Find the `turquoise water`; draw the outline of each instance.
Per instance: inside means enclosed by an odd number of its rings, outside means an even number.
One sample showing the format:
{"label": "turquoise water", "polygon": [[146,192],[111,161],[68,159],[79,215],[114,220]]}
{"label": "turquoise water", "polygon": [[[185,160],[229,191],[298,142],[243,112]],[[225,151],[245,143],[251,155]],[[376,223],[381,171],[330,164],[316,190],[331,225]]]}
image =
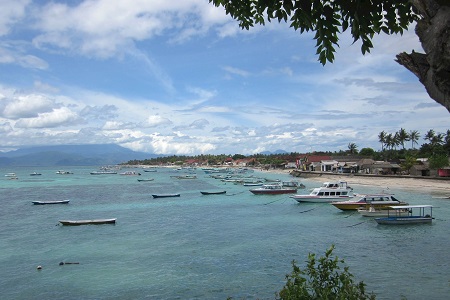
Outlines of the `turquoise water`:
{"label": "turquoise water", "polygon": [[[180,171],[159,168],[157,172],[148,173],[138,169],[142,174],[139,178],[155,178],[150,182],[138,182],[136,176],[104,175],[90,175],[96,168],[60,167],[43,169],[27,168],[3,169],[2,173],[15,172],[20,180],[0,179],[0,218],[1,262],[0,291],[2,299],[227,299],[275,299],[275,293],[283,287],[286,274],[291,272],[291,262],[294,258],[302,268],[310,251],[322,256],[332,243],[336,246],[334,253],[345,261],[357,281],[365,281],[368,290],[376,293],[378,299],[447,299],[450,292],[450,201],[431,191],[409,192],[390,187],[397,197],[412,204],[434,204],[433,225],[399,226],[380,226],[373,220],[354,214],[341,212],[329,204],[299,204],[285,195],[268,196],[251,194],[248,187],[212,179],[200,169],[196,171],[198,179],[174,179],[169,176],[187,174]],[[80,226],[73,227],[57,225],[59,219],[92,219],[96,218],[117,218],[116,225]],[[70,199],[70,204],[35,206],[30,201]],[[152,199],[151,193],[180,193],[182,197]],[[352,185],[356,192],[380,192],[380,188]],[[254,172],[267,178],[290,180],[291,176]],[[201,195],[200,190],[227,190],[225,195]],[[57,168],[72,171],[73,175],[56,175]],[[308,189],[318,186],[317,182],[302,180]],[[78,264],[60,266],[59,262],[78,262]],[[34,171],[42,172],[43,176],[28,176]]]}

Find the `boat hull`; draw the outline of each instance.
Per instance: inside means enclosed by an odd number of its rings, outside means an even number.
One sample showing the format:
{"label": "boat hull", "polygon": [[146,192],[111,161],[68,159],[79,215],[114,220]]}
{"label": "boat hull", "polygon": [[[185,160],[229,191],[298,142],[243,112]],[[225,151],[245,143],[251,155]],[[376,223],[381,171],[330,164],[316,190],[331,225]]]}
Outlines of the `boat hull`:
{"label": "boat hull", "polygon": [[266,190],[262,189],[260,190],[254,189],[256,190],[250,190],[253,194],[257,195],[264,194],[270,195],[283,194],[291,194],[296,192],[298,190],[294,189],[288,189],[270,190]]}
{"label": "boat hull", "polygon": [[201,191],[201,194],[204,195],[213,195],[224,194],[227,192],[225,191],[209,192],[205,191]]}
{"label": "boat hull", "polygon": [[385,225],[399,225],[418,224],[428,224],[432,223],[432,219],[431,217],[411,216],[406,216],[404,217],[389,217],[377,218],[375,219],[378,224]]}
{"label": "boat hull", "polygon": [[112,219],[103,219],[83,220],[59,220],[59,221],[62,225],[69,226],[91,225],[113,224],[117,223],[116,222],[116,219],[114,218]]}
{"label": "boat hull", "polygon": [[60,204],[67,204],[71,201],[69,200],[57,200],[55,201],[33,201],[31,202],[35,205],[43,205]]}
{"label": "boat hull", "polygon": [[153,194],[152,197],[155,198],[161,198],[176,197],[180,197],[180,194]]}
{"label": "boat hull", "polygon": [[318,196],[300,195],[291,196],[291,198],[295,199],[299,203],[303,202],[318,203],[330,203],[336,201],[341,201],[346,199],[350,199],[353,197],[351,196],[343,196],[335,197],[329,196],[331,197],[322,196]]}

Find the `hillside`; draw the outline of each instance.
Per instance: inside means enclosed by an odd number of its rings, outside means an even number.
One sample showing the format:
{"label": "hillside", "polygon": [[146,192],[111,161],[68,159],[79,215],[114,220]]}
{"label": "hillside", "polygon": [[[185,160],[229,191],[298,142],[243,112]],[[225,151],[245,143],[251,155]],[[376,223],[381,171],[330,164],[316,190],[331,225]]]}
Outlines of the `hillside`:
{"label": "hillside", "polygon": [[99,144],[97,145],[71,145],[49,146],[29,147],[3,153],[0,153],[0,166],[88,166],[111,165],[125,162],[136,159],[140,160],[158,157],[159,155],[133,151],[129,149],[113,144]]}

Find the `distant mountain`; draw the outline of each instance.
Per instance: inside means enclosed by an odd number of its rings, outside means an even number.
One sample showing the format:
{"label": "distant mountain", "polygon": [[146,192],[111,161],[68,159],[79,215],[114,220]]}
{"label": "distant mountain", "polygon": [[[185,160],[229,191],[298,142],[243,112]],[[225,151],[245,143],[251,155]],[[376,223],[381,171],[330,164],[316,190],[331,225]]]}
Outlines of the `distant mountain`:
{"label": "distant mountain", "polygon": [[142,152],[138,152],[113,144],[100,144],[96,145],[71,145],[49,146],[29,147],[3,153],[0,153],[0,166],[89,166],[112,165],[126,162],[130,160],[141,160],[159,157],[160,155],[151,154]]}
{"label": "distant mountain", "polygon": [[282,154],[286,154],[289,153],[284,150],[277,149],[279,150],[275,150],[274,152],[269,151],[265,151],[261,152],[261,154],[266,155]]}

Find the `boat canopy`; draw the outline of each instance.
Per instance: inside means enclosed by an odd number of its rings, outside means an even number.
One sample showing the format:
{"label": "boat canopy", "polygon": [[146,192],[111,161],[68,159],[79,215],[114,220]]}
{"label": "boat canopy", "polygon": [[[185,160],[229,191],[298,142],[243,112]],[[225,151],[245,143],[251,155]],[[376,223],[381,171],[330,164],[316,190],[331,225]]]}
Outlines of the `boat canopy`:
{"label": "boat canopy", "polygon": [[395,209],[401,209],[418,208],[423,208],[434,207],[431,205],[405,205],[403,206],[389,206],[390,208]]}

